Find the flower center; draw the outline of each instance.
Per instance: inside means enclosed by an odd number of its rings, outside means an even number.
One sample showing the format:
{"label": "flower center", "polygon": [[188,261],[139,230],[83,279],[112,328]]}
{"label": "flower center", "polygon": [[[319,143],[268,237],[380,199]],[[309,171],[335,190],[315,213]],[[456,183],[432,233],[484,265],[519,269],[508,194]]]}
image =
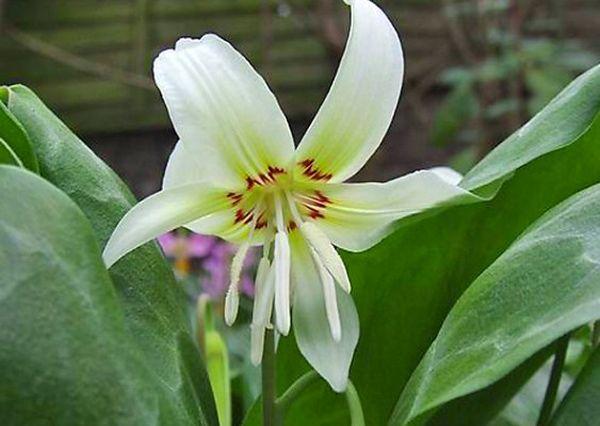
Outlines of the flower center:
{"label": "flower center", "polygon": [[232,207],[234,225],[253,227],[254,230],[263,230],[292,232],[305,220],[316,220],[325,218],[326,209],[332,202],[324,192],[312,186],[304,184],[296,184],[285,170],[271,165],[266,172],[254,177],[246,177],[246,190],[238,192],[231,192],[226,195]]}

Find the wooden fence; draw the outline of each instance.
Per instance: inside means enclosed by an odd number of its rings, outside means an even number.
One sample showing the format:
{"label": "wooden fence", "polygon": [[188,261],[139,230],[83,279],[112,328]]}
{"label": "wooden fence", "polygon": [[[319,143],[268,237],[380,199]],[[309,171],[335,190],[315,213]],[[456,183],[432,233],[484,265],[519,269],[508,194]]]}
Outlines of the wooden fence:
{"label": "wooden fence", "polygon": [[[158,51],[171,46],[181,36],[198,37],[207,32],[215,32],[233,43],[265,75],[287,114],[293,117],[306,117],[315,113],[335,72],[335,51],[340,41],[327,35],[328,25],[333,23],[344,28],[347,17],[340,2],[335,4],[332,22],[323,22],[323,2],[318,0],[5,0],[0,28],[3,32],[0,44],[0,84],[22,83],[30,86],[72,126],[79,132],[107,132],[159,128],[169,125],[166,112],[151,79],[151,63]],[[440,69],[459,60],[448,32],[447,23],[440,14],[441,2],[436,0],[379,1],[388,12],[402,35],[407,59],[407,80],[417,85],[428,79],[434,79]],[[569,35],[598,42],[600,11],[594,0],[566,0],[575,7],[566,7]]]}

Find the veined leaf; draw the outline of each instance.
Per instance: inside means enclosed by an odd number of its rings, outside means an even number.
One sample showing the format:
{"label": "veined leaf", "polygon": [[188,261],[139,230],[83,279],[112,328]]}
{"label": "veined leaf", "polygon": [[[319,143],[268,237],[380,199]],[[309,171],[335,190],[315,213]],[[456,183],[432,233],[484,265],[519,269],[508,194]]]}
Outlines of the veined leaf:
{"label": "veined leaf", "polygon": [[43,179],[23,169],[0,165],[0,186],[2,190],[0,209],[0,350],[0,410],[4,425],[49,424],[75,424],[151,425],[166,424],[173,421],[159,408],[163,403],[158,380],[141,358],[141,354],[126,331],[122,307],[102,261],[99,247],[87,218],[67,196]]}
{"label": "veined leaf", "polygon": [[406,387],[391,420],[391,424],[404,424],[452,399],[475,391],[498,380],[539,350],[569,331],[600,317],[600,184],[572,197],[543,216],[496,261],[474,281],[450,312],[436,338]]}
{"label": "veined leaf", "polygon": [[[158,385],[179,409],[168,414],[175,424],[196,423],[215,424],[217,417],[209,383],[199,352],[193,342],[185,309],[182,291],[177,285],[170,269],[155,243],[149,243],[125,258],[109,270],[125,310],[126,324],[131,338],[145,355],[145,361],[158,379]],[[135,199],[120,179],[97,157],[25,86],[11,86],[8,107],[29,135],[40,163],[41,174],[75,201],[91,222],[100,246],[104,245],[119,220],[135,204]]]}

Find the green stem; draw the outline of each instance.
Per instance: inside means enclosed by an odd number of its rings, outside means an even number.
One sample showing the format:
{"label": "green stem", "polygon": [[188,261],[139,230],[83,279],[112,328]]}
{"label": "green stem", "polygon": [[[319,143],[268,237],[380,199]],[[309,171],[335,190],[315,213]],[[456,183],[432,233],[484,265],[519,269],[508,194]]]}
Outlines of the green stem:
{"label": "green stem", "polygon": [[262,394],[263,416],[263,426],[276,426],[276,399],[275,352],[275,347],[274,334],[273,330],[267,329],[265,333],[264,346],[262,364]]}
{"label": "green stem", "polygon": [[[290,406],[294,403],[306,388],[319,379],[319,375],[316,371],[312,370],[296,380],[276,402],[276,425],[283,424],[283,419]],[[364,416],[359,396],[353,384],[349,382],[345,394],[351,418],[351,426],[365,426]]]}
{"label": "green stem", "polygon": [[345,393],[350,414],[351,420],[351,426],[365,426],[365,422],[361,404],[359,396],[352,382],[348,382],[348,387]]}
{"label": "green stem", "polygon": [[302,376],[293,383],[279,399],[278,397],[276,404],[278,413],[282,419],[283,415],[288,409],[292,404],[307,387],[319,378],[319,377],[316,371],[312,370]]}
{"label": "green stem", "polygon": [[566,356],[570,336],[569,332],[557,341],[557,345],[551,372],[543,403],[538,420],[537,426],[544,426],[548,424],[552,414],[559,385]]}

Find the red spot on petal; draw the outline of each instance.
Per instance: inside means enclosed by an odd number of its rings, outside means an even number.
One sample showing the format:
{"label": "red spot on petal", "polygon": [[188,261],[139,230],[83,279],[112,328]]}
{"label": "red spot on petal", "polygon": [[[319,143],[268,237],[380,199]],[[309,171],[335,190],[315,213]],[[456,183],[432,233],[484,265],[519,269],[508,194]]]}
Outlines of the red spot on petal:
{"label": "red spot on petal", "polygon": [[285,169],[273,166],[269,166],[266,173],[261,173],[256,176],[249,176],[245,178],[247,190],[251,190],[256,186],[261,186],[271,184],[277,181],[277,175],[285,173]]}
{"label": "red spot on petal", "polygon": [[303,174],[312,180],[319,181],[328,181],[334,176],[330,173],[324,172],[317,167],[315,167],[315,159],[307,159],[297,163],[304,168]]}

